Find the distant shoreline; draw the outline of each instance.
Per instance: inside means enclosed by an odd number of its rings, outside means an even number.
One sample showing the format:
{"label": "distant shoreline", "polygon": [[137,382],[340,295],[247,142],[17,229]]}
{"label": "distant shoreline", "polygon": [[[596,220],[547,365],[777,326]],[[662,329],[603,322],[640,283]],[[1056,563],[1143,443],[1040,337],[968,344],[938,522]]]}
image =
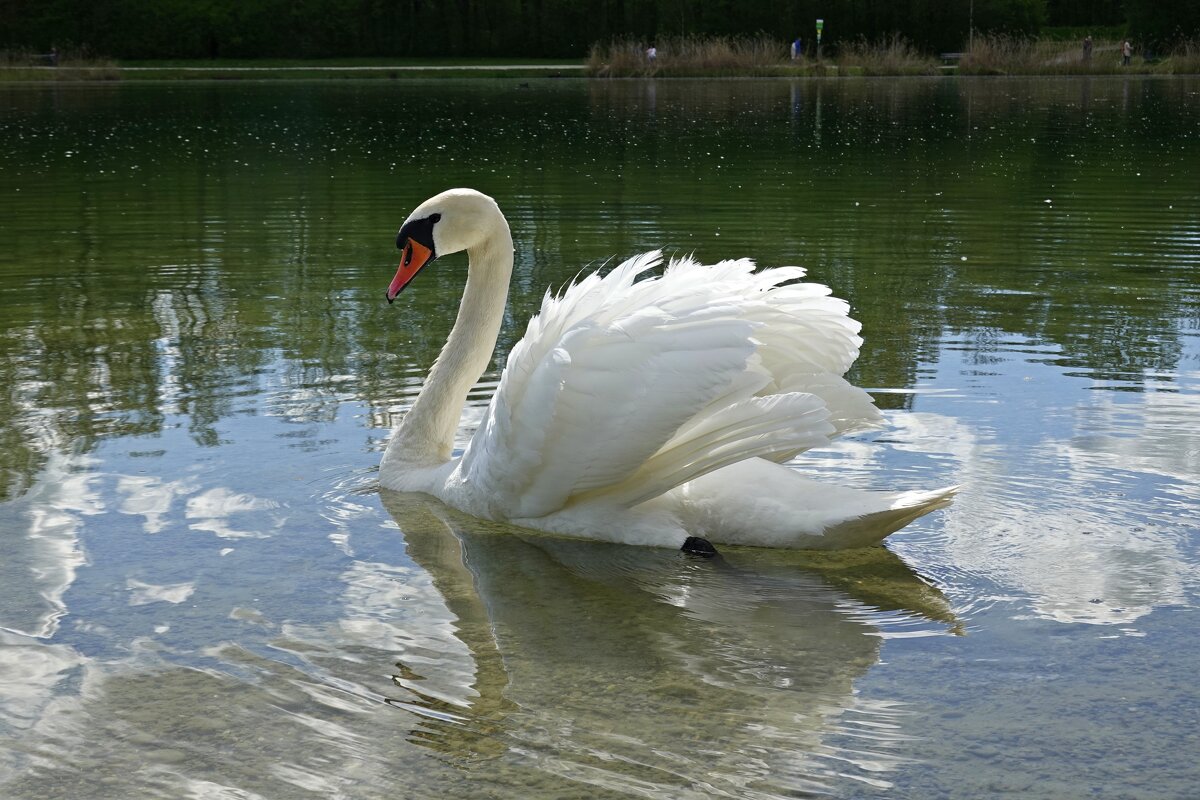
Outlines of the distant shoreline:
{"label": "distant shoreline", "polygon": [[1123,68],[1065,72],[1058,69],[983,72],[962,70],[951,64],[936,65],[928,60],[920,70],[888,72],[852,63],[812,62],[759,65],[747,69],[725,68],[708,71],[691,67],[676,69],[663,65],[651,70],[598,68],[594,62],[538,61],[449,61],[388,63],[382,60],[262,60],[233,59],[226,61],[139,61],[120,63],[108,60],[69,62],[57,66],[0,64],[0,83],[83,82],[234,81],[289,81],[346,79],[481,78],[514,79],[583,78],[595,80],[651,78],[665,79],[769,78],[940,77],[995,75],[1038,77],[1195,74],[1190,72],[1170,72],[1149,64],[1136,64]]}
{"label": "distant shoreline", "polygon": [[62,64],[58,66],[40,65],[0,65],[0,82],[219,80],[300,80],[350,78],[473,77],[522,78],[529,77],[582,77],[586,66],[583,62],[495,61],[444,61],[421,63],[389,63],[379,60],[360,62],[341,60],[265,60],[261,62],[240,59],[224,61],[178,61],[118,63],[106,60]]}

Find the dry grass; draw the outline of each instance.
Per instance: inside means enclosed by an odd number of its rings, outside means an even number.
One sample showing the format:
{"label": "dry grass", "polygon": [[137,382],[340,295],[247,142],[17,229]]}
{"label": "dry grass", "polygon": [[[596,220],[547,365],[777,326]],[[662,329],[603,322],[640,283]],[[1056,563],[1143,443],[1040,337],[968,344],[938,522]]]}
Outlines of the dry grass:
{"label": "dry grass", "polygon": [[1177,44],[1164,58],[1147,60],[1139,53],[1134,55],[1129,66],[1122,65],[1120,41],[1095,40],[1090,60],[1084,58],[1081,43],[1018,38],[1003,36],[977,36],[973,46],[963,55],[958,70],[965,74],[1036,74],[1200,74],[1200,39],[1187,40]]}
{"label": "dry grass", "polygon": [[599,77],[687,77],[766,76],[802,72],[804,68],[791,63],[787,45],[764,36],[752,37],[716,37],[678,36],[656,41],[657,57],[652,63],[647,56],[648,43],[632,39],[616,40],[606,45],[598,44],[592,46],[587,62],[586,74]]}
{"label": "dry grass", "polygon": [[49,54],[23,50],[0,51],[0,79],[7,80],[114,80],[120,78],[120,71],[116,63],[110,59],[96,56],[85,49],[65,49],[58,54],[57,65],[53,64]]}
{"label": "dry grass", "polygon": [[695,77],[833,75],[929,75],[938,73],[937,63],[932,57],[922,54],[905,39],[897,35],[875,42],[863,40],[843,46],[832,61],[791,60],[788,44],[765,37],[674,37],[658,41],[656,59],[652,63],[645,54],[648,46],[644,41],[627,39],[592,46],[587,63],[587,74],[598,77]]}
{"label": "dry grass", "polygon": [[1055,73],[1073,71],[1080,68],[1096,66],[1108,56],[1099,43],[1095,44],[1090,62],[1083,62],[1082,47],[1062,42],[1050,42],[999,35],[978,35],[964,53],[958,65],[960,73],[991,75],[1012,74]]}
{"label": "dry grass", "polygon": [[863,39],[841,46],[836,58],[839,74],[856,74],[878,76],[930,75],[939,73],[937,62],[930,56],[920,52],[898,33],[888,38],[873,42]]}
{"label": "dry grass", "polygon": [[1172,74],[1200,74],[1200,39],[1191,39],[1179,43],[1173,49],[1156,67],[1156,71]]}

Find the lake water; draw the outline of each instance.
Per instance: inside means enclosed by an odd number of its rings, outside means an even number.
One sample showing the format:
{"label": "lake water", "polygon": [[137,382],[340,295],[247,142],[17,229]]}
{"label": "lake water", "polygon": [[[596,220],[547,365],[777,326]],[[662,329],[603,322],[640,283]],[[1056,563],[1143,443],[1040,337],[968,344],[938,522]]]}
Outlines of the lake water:
{"label": "lake water", "polygon": [[[1193,798],[1200,789],[1200,425],[1200,78],[605,82],[483,80],[0,86],[0,795],[9,798],[691,798],[860,797]],[[669,552],[558,539],[476,521],[420,498],[378,493],[372,481],[391,424],[412,400],[454,317],[465,260],[448,257],[389,308],[382,296],[395,268],[394,231],[415,203],[456,184],[492,193],[510,217],[518,251],[509,313],[495,361],[463,418],[471,425],[542,294],[591,264],[657,247],[710,260],[748,255],[765,265],[799,264],[851,302],[866,342],[851,379],[874,392],[889,427],[801,457],[799,467],[830,482],[876,488],[966,487],[953,507],[920,520],[878,548],[834,556],[728,548],[724,565]]]}

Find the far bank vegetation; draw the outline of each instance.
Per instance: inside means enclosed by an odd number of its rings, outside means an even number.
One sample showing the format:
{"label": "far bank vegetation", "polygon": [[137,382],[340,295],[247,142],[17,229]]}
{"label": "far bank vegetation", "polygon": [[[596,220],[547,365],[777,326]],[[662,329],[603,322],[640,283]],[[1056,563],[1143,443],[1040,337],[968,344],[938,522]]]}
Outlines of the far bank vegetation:
{"label": "far bank vegetation", "polygon": [[48,52],[33,51],[26,47],[0,51],[0,65],[4,80],[43,80],[47,79],[70,80],[114,80],[119,78],[119,70],[113,59],[97,56],[86,48],[68,48],[60,52],[56,47]]}
{"label": "far bank vegetation", "polygon": [[594,77],[737,77],[850,75],[876,76],[933,75],[951,72],[976,75],[1141,74],[1200,74],[1200,39],[1182,40],[1160,55],[1136,49],[1129,65],[1124,65],[1121,53],[1122,40],[1094,39],[1090,53],[1085,53],[1081,41],[1050,40],[998,34],[975,36],[962,52],[933,54],[923,52],[899,34],[872,41],[862,38],[823,48],[818,55],[812,42],[806,42],[802,56],[793,59],[790,44],[765,35],[742,37],[671,36],[649,41],[626,37],[592,45],[586,63],[587,74]]}

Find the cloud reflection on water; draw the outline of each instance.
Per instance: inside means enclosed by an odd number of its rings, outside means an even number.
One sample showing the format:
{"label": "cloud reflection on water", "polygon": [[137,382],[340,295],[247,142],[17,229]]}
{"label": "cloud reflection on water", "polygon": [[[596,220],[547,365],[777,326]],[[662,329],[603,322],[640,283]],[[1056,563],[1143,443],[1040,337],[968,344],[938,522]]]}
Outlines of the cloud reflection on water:
{"label": "cloud reflection on water", "polygon": [[[353,785],[355,797],[427,796],[455,787],[455,797],[486,797],[508,782],[552,797],[581,784],[595,798],[647,791],[679,797],[786,796],[803,789],[822,791],[845,779],[883,787],[907,740],[905,710],[856,696],[853,684],[875,664],[887,629],[922,635],[945,633],[956,624],[945,599],[883,549],[840,561],[754,551],[730,552],[723,568],[675,553],[539,537],[482,526],[423,497],[384,498],[394,521],[380,531],[376,498],[348,492],[329,498],[328,520],[349,521],[347,537],[332,533],[325,546],[364,554],[345,559],[337,602],[287,606],[236,595],[239,576],[199,568],[189,581],[142,580],[156,559],[97,564],[101,573],[122,579],[122,604],[77,609],[74,638],[90,643],[84,648],[5,637],[0,660],[6,703],[1,728],[7,796],[330,796]],[[249,529],[269,525],[275,508],[232,501],[215,505],[243,516]],[[105,503],[105,485],[120,499],[131,484],[116,475],[91,474],[91,506]],[[403,539],[406,551],[387,558],[369,542]],[[250,591],[281,590],[293,579],[280,573]],[[249,540],[239,548],[268,547],[270,540]]]}
{"label": "cloud reflection on water", "polygon": [[88,456],[71,456],[52,451],[33,488],[18,500],[0,505],[0,525],[4,530],[4,553],[0,563],[0,629],[9,629],[30,636],[49,639],[57,632],[60,619],[68,612],[64,597],[86,559],[79,535],[85,524],[84,517],[103,513],[105,506],[96,488],[96,477],[85,470],[96,461]]}
{"label": "cloud reflection on water", "polygon": [[[1000,603],[1014,612],[1061,622],[1126,625],[1162,606],[1186,604],[1189,581],[1195,586],[1193,561],[1184,547],[1197,493],[1196,448],[1183,420],[1200,415],[1200,393],[1122,394],[1119,404],[1104,392],[1074,408],[1067,419],[1052,418],[1036,443],[1008,442],[985,422],[968,427],[962,420],[931,412],[890,411],[886,439],[893,450],[920,459],[932,459],[965,488],[948,511],[935,543],[909,544],[902,532],[891,545],[903,554],[920,546],[921,560],[945,587],[957,606],[968,612]],[[887,473],[879,448],[849,442],[831,449],[812,465],[815,473],[870,483],[873,477]]]}

